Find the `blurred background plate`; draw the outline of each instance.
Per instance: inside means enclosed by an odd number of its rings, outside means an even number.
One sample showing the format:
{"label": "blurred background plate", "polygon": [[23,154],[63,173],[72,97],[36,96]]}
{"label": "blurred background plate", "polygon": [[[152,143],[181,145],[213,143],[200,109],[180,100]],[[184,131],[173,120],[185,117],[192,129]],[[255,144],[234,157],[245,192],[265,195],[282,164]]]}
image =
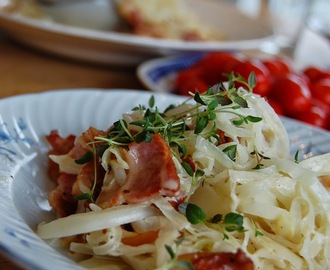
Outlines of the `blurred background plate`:
{"label": "blurred background plate", "polygon": [[[51,20],[40,20],[0,11],[0,28],[10,37],[22,43],[54,54],[90,62],[127,66],[128,65],[136,65],[150,58],[188,52],[224,50],[243,50],[260,48],[262,41],[273,40],[273,28],[263,24],[253,17],[241,12],[232,5],[220,1],[208,0],[189,0],[188,6],[194,12],[205,22],[219,31],[225,36],[225,40],[215,41],[193,42],[151,38],[121,33],[109,30],[113,25],[113,21],[108,19],[114,14],[112,10],[103,8],[101,13],[91,13],[91,4],[84,3],[75,8],[68,9],[48,7],[44,9],[46,14],[55,19]],[[75,18],[84,18],[84,24],[72,21]],[[103,21],[98,23],[97,20]]]}
{"label": "blurred background plate", "polygon": [[194,53],[190,54],[186,54],[177,56],[162,57],[150,60],[145,62],[138,66],[137,71],[137,75],[142,84],[149,90],[157,92],[172,93],[174,89],[174,85],[177,74],[180,70],[186,69],[191,66],[202,58],[207,54],[205,53]]}

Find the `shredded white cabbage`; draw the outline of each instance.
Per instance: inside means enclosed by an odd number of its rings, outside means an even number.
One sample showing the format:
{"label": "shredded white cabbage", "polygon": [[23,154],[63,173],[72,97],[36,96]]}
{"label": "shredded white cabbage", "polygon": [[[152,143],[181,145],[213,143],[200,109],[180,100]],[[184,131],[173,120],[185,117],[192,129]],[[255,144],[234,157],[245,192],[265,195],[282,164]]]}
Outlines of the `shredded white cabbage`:
{"label": "shredded white cabbage", "polygon": [[43,223],[39,225],[37,231],[39,236],[45,239],[65,237],[83,233],[86,233],[105,229],[143,219],[150,216],[154,216],[159,214],[159,211],[150,205],[142,204],[136,204],[134,205],[125,205],[100,211],[92,211],[84,213],[80,213],[66,217],[58,219],[48,223]]}
{"label": "shredded white cabbage", "polygon": [[60,171],[63,172],[70,174],[78,174],[81,168],[81,165],[77,164],[71,156],[67,154],[63,155],[49,155],[50,159],[56,163],[59,164]]}
{"label": "shredded white cabbage", "polygon": [[[297,164],[289,154],[289,139],[282,122],[264,99],[241,89],[238,93],[248,102],[248,108],[241,108],[237,111],[244,116],[251,115],[261,117],[262,121],[255,123],[250,122],[237,127],[231,122],[238,117],[224,106],[224,110],[216,115],[215,124],[224,134],[228,140],[218,145],[201,135],[196,135],[191,131],[186,131],[184,144],[187,152],[205,175],[199,182],[192,184],[191,178],[183,168],[178,154],[173,156],[181,186],[180,194],[186,194],[190,203],[198,205],[206,214],[208,219],[218,214],[237,213],[243,216],[244,232],[228,232],[221,225],[208,223],[191,224],[184,215],[171,205],[172,199],[160,197],[141,203],[118,206],[103,210],[91,203],[90,212],[76,214],[39,225],[37,232],[40,237],[47,239],[85,234],[85,242],[71,242],[70,251],[82,254],[93,255],[91,259],[81,262],[83,266],[93,269],[102,269],[109,264],[117,266],[113,269],[127,269],[127,264],[134,269],[170,269],[170,255],[165,247],[170,247],[177,255],[201,251],[218,252],[226,251],[235,252],[239,247],[252,259],[256,269],[310,269],[329,269],[330,261],[330,194],[319,181],[319,176],[330,176],[330,154],[311,158]],[[107,187],[114,178],[120,185],[125,179],[125,172],[130,168],[117,148],[109,147],[103,155],[102,164],[107,173],[104,182]],[[158,231],[157,239],[153,242],[135,246],[122,243],[126,237],[132,237],[149,231]],[[191,105],[185,104],[168,111],[167,115],[175,115],[189,110]],[[136,111],[123,117],[128,121],[136,121],[143,118],[143,114]],[[224,150],[233,145],[237,146],[235,160],[231,159]],[[63,161],[68,160],[60,157],[51,157],[54,161],[64,166]],[[252,152],[258,152],[265,158],[260,161]],[[128,232],[124,227],[129,223],[135,232]],[[187,125],[194,125],[197,123],[187,121]],[[178,237],[183,237],[181,243],[177,243]]]}

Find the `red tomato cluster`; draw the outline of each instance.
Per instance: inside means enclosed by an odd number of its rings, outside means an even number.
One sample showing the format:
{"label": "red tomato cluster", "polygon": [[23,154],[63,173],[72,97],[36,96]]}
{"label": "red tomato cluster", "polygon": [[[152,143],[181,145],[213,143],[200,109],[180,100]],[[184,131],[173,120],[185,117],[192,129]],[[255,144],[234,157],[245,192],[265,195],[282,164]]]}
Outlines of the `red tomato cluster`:
{"label": "red tomato cluster", "polygon": [[263,59],[252,58],[236,53],[218,52],[209,54],[189,68],[179,72],[176,78],[175,85],[175,93],[182,95],[188,95],[189,92],[205,92],[208,87],[220,82],[228,80],[225,74],[233,73],[242,75],[246,80],[251,72],[255,72],[257,83],[253,92],[266,98],[269,103],[278,114],[290,117],[330,131],[330,71],[312,66],[308,67],[300,72],[293,70],[291,62],[289,59],[283,56],[275,56],[271,58]]}

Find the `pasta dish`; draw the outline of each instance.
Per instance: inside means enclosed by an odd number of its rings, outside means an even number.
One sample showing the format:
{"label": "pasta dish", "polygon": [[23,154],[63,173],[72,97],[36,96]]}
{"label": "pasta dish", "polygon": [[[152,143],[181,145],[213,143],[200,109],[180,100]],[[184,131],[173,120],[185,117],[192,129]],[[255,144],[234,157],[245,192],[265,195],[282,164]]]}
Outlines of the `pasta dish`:
{"label": "pasta dish", "polygon": [[251,74],[246,83],[240,76],[229,75],[229,83],[221,83],[209,88],[205,94],[195,93],[185,102],[170,105],[164,111],[160,111],[152,95],[147,106],[138,105],[104,131],[91,127],[79,136],[71,135],[64,138],[55,130],[45,137],[51,145],[49,153],[49,174],[57,186],[49,195],[49,202],[58,216],[54,221],[39,224],[37,234],[53,245],[68,249],[71,257],[84,267],[94,269],[177,269],[328,269],[330,264],[330,196],[327,187],[330,177],[330,154],[299,160],[299,155],[291,156],[288,135],[281,121],[265,99],[252,93],[256,78]]}

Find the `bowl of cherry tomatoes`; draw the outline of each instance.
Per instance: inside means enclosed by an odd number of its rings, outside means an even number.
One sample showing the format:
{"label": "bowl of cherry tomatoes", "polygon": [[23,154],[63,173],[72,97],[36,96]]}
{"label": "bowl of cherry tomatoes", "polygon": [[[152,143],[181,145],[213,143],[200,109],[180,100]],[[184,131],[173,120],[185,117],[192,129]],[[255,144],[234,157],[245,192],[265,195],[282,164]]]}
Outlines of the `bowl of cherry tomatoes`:
{"label": "bowl of cherry tomatoes", "polygon": [[292,60],[284,56],[274,56],[261,58],[251,57],[240,53],[227,51],[225,52],[203,53],[184,55],[152,60],[146,62],[139,66],[137,72],[138,76],[144,85],[151,90],[161,92],[165,92],[180,95],[187,95],[191,92],[204,92],[211,86],[220,82],[226,82],[228,74],[233,72],[247,79],[251,72],[254,72],[256,77],[256,85],[253,90],[254,93],[263,96],[280,116],[286,116],[326,130],[330,130],[330,70],[324,68],[313,66],[308,66],[301,70],[296,70],[293,65]]}

